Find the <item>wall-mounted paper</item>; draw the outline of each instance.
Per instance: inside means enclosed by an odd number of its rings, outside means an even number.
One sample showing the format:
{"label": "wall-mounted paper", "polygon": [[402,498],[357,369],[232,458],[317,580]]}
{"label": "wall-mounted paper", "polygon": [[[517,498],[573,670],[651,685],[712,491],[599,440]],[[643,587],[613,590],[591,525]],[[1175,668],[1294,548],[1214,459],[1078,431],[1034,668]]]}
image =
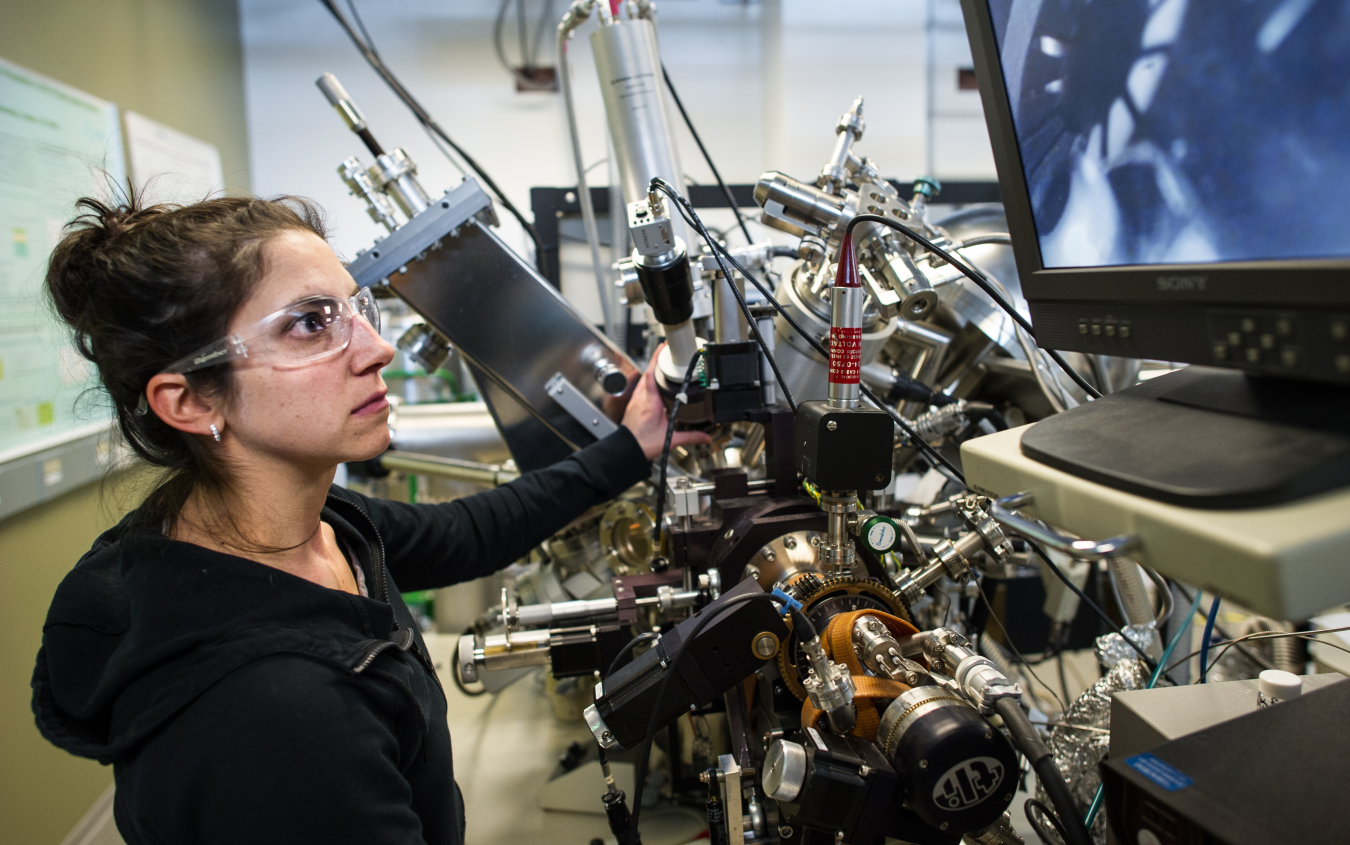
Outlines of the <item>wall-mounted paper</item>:
{"label": "wall-mounted paper", "polygon": [[147,203],[171,202],[188,204],[222,193],[224,182],[220,151],[213,145],[134,112],[126,111],[124,117],[127,151],[131,180],[138,190],[144,189]]}
{"label": "wall-mounted paper", "polygon": [[[12,63],[0,60],[0,431],[0,464],[105,427],[110,415],[96,402],[77,407],[75,400],[98,381],[90,365],[74,350],[67,327],[57,320],[47,303],[43,286],[48,256],[61,237],[62,227],[75,215],[74,201],[81,196],[109,197],[109,184],[124,184],[123,158],[116,106]],[[0,483],[7,478],[0,465]]]}

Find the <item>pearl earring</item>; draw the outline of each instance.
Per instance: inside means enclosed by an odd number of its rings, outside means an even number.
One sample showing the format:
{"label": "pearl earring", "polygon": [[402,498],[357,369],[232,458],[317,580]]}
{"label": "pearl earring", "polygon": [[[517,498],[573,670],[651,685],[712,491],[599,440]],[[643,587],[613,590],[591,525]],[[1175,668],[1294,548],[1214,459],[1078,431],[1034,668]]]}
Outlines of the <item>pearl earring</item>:
{"label": "pearl earring", "polygon": [[214,441],[218,443],[221,442],[221,434],[219,430],[215,424],[211,424],[209,428],[214,439]]}

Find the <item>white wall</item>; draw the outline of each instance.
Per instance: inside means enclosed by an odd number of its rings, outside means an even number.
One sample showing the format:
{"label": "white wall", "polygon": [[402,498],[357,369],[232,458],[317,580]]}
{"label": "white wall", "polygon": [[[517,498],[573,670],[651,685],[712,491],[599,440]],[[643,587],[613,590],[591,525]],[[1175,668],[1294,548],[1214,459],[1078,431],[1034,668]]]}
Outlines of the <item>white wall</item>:
{"label": "white wall", "polygon": [[[666,0],[659,5],[659,29],[665,63],[725,179],[749,183],[771,168],[811,182],[832,147],[835,122],[855,96],[865,96],[866,134],[856,149],[893,177],[908,178],[927,170],[927,0],[771,0],[750,4],[700,0]],[[404,146],[417,162],[424,185],[435,194],[459,182],[458,172],[438,153],[410,114],[367,66],[322,5],[314,0],[240,0],[253,186],[258,194],[294,193],[314,198],[330,213],[338,250],[350,258],[380,232],[334,172],[347,155],[369,156],[313,85],[323,71],[334,71],[365,113],[374,132],[385,147]],[[369,29],[387,63],[454,139],[477,159],[528,217],[530,187],[575,184],[560,97],[549,93],[519,94],[495,56],[490,38],[499,0],[356,0]],[[940,178],[993,178],[994,170],[976,92],[956,90],[956,68],[970,63],[957,0],[930,0],[941,26],[935,31],[936,59],[934,172]],[[585,24],[570,48],[584,155],[588,165],[605,157],[604,114],[587,37],[596,24]],[[574,249],[564,255],[564,274],[583,277],[565,288],[587,312],[594,306],[584,253]],[[688,178],[712,182],[693,142],[680,126],[676,136]],[[503,213],[503,237],[523,249],[524,233]],[[592,185],[607,182],[607,168],[591,170]],[[527,15],[537,16],[544,0],[526,0]],[[554,0],[555,18],[565,3]]]}

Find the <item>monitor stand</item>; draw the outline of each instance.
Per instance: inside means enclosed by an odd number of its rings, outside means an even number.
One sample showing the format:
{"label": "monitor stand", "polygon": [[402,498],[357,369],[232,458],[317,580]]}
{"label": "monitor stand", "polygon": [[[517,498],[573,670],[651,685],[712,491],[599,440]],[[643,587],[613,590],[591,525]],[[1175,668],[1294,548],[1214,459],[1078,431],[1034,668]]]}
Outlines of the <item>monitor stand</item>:
{"label": "monitor stand", "polygon": [[1065,472],[1119,490],[1181,506],[1217,509],[1239,509],[1279,504],[1350,485],[1350,388],[1339,385],[1249,376],[1239,371],[1193,366],[1151,380],[1038,422],[1024,433],[1020,446],[1027,457]]}

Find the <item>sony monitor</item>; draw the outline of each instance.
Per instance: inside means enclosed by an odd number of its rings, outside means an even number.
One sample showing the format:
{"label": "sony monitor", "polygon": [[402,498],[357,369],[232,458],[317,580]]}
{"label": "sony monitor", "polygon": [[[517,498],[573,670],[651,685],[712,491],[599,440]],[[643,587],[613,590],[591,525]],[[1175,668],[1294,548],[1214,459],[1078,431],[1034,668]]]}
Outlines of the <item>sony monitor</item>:
{"label": "sony monitor", "polygon": [[1041,347],[1205,365],[1128,391],[1128,400],[1092,403],[1022,438],[1028,456],[1132,492],[1203,507],[1245,507],[1303,497],[1350,482],[1350,306],[1350,3],[1330,0],[961,0],[1021,283]]}

